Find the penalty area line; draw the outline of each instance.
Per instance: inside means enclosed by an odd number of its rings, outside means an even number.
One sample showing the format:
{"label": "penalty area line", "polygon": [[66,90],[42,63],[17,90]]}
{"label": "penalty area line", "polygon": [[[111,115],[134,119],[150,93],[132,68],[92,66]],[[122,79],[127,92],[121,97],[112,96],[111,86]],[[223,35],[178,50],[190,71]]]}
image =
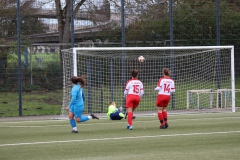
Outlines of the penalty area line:
{"label": "penalty area line", "polygon": [[36,142],[19,143],[9,144],[0,144],[0,147],[10,146],[14,146],[31,145],[45,144],[62,143],[80,142],[98,141],[118,140],[129,139],[138,139],[151,138],[168,137],[186,136],[206,135],[219,134],[225,134],[240,133],[240,131],[229,131],[227,132],[212,132],[200,133],[196,133],[178,134],[174,134],[162,135],[148,136],[144,136],[128,137],[124,137],[108,138],[90,139],[75,140],[59,141],[54,141]]}

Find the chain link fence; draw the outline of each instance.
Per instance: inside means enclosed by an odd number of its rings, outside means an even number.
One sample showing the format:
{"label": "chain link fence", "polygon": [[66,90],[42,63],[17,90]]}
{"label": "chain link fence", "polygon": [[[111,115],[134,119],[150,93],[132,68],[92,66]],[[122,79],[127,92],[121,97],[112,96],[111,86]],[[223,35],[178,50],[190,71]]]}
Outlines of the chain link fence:
{"label": "chain link fence", "polygon": [[[60,1],[23,0],[18,9],[15,1],[1,1],[0,12],[0,117],[24,115],[34,115],[61,114],[62,102],[62,86],[63,88],[61,50],[65,48],[76,47],[119,47],[123,46],[132,47],[150,47],[173,46],[203,46],[226,45],[234,45],[235,50],[235,74],[236,88],[240,88],[240,27],[240,2],[236,0],[215,0],[211,1],[203,0],[166,0],[150,1],[144,0],[140,1],[134,0],[117,1],[107,0],[87,0],[81,5],[78,0],[72,1],[66,4]],[[240,95],[236,93],[236,106],[240,106]],[[19,43],[21,46],[19,51],[18,47]],[[21,60],[19,60],[19,52],[21,56]],[[21,38],[19,41],[18,36],[19,34]],[[16,17],[19,13],[20,18]]]}

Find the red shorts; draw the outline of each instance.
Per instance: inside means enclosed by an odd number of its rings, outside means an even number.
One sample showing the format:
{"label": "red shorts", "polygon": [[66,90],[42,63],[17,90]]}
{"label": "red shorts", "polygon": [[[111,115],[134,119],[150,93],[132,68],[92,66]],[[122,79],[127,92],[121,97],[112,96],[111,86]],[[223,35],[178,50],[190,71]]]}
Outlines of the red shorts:
{"label": "red shorts", "polygon": [[156,106],[161,107],[167,107],[168,104],[170,100],[170,95],[163,95],[159,94],[157,97],[156,104]]}
{"label": "red shorts", "polygon": [[126,103],[126,108],[134,108],[134,109],[138,106],[140,101],[140,97],[137,95],[129,94],[128,96],[127,94]]}

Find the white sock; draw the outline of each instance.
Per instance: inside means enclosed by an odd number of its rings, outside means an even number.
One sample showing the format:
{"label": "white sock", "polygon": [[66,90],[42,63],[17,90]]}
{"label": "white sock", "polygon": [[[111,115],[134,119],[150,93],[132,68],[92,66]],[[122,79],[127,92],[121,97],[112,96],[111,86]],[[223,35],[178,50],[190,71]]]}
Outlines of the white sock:
{"label": "white sock", "polygon": [[88,116],[89,120],[92,119],[92,116]]}
{"label": "white sock", "polygon": [[73,127],[73,130],[76,131],[77,131],[77,127]]}

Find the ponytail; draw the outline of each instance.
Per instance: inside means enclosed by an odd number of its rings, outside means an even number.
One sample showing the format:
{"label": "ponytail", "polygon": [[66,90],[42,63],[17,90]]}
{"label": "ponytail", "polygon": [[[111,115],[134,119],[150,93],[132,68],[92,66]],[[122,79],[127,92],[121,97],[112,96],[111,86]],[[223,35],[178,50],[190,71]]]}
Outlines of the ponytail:
{"label": "ponytail", "polygon": [[78,83],[79,81],[82,88],[86,86],[86,82],[84,78],[80,77],[78,77]]}

